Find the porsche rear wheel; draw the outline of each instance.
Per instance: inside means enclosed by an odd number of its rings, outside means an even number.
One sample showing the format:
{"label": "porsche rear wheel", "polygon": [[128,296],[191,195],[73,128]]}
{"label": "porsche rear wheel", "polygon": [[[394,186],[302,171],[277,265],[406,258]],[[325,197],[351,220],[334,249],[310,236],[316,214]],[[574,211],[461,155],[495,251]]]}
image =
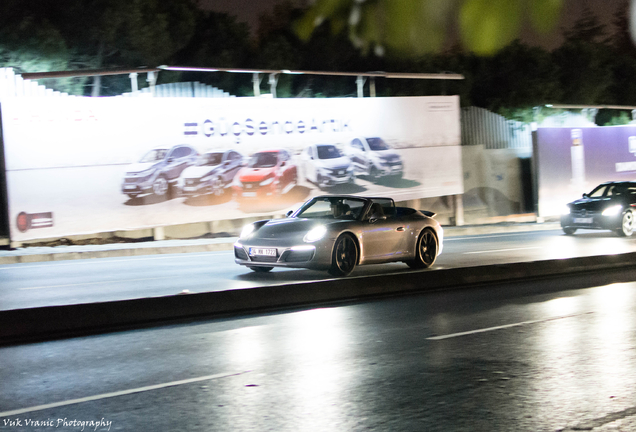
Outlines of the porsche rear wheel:
{"label": "porsche rear wheel", "polygon": [[264,273],[269,272],[274,268],[272,267],[249,267],[250,269],[251,270],[258,273]]}
{"label": "porsche rear wheel", "polygon": [[358,260],[358,249],[355,241],[349,234],[342,234],[336,241],[334,245],[332,260],[332,264],[328,272],[333,276],[345,276],[351,273],[354,269]]}
{"label": "porsche rear wheel", "polygon": [[422,269],[427,268],[433,265],[436,259],[439,249],[437,237],[431,229],[424,229],[418,239],[416,246],[416,255],[414,260],[407,262],[408,266],[414,269]]}

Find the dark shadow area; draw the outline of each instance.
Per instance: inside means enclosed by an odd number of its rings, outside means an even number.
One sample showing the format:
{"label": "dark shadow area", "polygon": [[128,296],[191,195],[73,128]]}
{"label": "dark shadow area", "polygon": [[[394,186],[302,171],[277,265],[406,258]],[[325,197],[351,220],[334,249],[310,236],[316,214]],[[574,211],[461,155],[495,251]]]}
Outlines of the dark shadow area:
{"label": "dark shadow area", "polygon": [[124,202],[124,205],[133,206],[139,206],[157,204],[169,200],[170,198],[168,194],[163,197],[159,197],[153,194],[138,196],[134,198],[129,198],[128,201]]}
{"label": "dark shadow area", "polygon": [[232,195],[230,191],[225,191],[225,193],[219,196],[211,194],[194,196],[187,197],[183,202],[184,204],[195,207],[210,206],[222,204],[229,202],[232,198]]}
{"label": "dark shadow area", "polygon": [[353,183],[349,183],[345,184],[337,185],[331,187],[327,187],[319,189],[324,194],[355,194],[364,192],[368,190],[365,186],[360,185]]}
{"label": "dark shadow area", "polygon": [[[379,185],[395,188],[403,189],[416,187],[421,185],[421,183],[417,181],[408,179],[386,176],[388,177],[381,177],[374,182]],[[373,179],[369,179],[369,181],[373,181]]]}
{"label": "dark shadow area", "polygon": [[297,185],[285,194],[278,196],[274,196],[267,198],[248,199],[236,197],[236,199],[239,204],[239,209],[245,213],[251,213],[270,212],[281,211],[294,205],[306,201],[310,193],[310,189],[304,186]]}
{"label": "dark shadow area", "polygon": [[620,238],[626,240],[636,240],[636,236],[627,237],[623,237],[618,235],[613,231],[609,230],[594,230],[582,229],[578,229],[575,233],[571,235],[561,234],[564,236],[575,238],[579,237],[580,238],[594,239],[595,238]]}
{"label": "dark shadow area", "polygon": [[517,214],[522,213],[521,204],[518,202],[511,200],[500,191],[494,188],[482,187],[474,188],[464,193],[465,208],[468,201],[481,202],[485,204],[488,212],[488,216],[506,216],[512,214]]}

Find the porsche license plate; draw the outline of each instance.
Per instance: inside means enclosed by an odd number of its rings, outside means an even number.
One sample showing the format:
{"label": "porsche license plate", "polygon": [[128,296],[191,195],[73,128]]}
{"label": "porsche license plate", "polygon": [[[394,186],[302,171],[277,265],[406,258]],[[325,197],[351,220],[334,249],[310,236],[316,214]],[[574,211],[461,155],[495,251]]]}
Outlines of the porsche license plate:
{"label": "porsche license plate", "polygon": [[268,256],[275,257],[276,255],[276,249],[274,248],[250,248],[250,255],[253,256]]}
{"label": "porsche license plate", "polygon": [[574,218],[573,222],[575,223],[584,224],[589,224],[593,223],[593,218],[589,217],[590,218]]}

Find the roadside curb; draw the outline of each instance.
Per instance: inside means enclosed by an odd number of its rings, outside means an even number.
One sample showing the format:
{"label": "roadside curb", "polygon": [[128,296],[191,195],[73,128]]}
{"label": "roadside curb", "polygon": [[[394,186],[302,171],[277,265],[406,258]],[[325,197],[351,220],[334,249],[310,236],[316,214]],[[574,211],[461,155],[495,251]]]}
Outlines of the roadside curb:
{"label": "roadside curb", "polygon": [[449,269],[431,269],[423,271],[348,278],[194,294],[183,294],[161,297],[85,304],[0,311],[0,345],[23,343],[138,328],[148,326],[168,324],[177,320],[206,319],[248,313],[261,313],[274,310],[338,302],[360,300],[383,296],[399,295],[454,288],[470,288],[480,284],[509,282],[584,273],[592,271],[636,268],[636,252],[616,255],[586,257]]}

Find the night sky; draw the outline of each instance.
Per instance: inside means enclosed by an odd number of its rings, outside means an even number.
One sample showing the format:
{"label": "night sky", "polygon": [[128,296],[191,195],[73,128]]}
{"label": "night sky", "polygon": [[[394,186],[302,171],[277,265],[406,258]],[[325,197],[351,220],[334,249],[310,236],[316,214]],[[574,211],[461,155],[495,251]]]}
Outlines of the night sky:
{"label": "night sky", "polygon": [[[565,8],[562,13],[560,22],[551,35],[537,35],[528,29],[524,29],[521,35],[522,40],[527,43],[540,45],[548,49],[553,49],[560,45],[563,40],[561,34],[563,28],[569,28],[580,16],[584,5],[588,5],[597,15],[602,22],[611,24],[613,15],[620,5],[629,0],[565,0]],[[281,2],[278,0],[200,0],[203,7],[220,12],[227,12],[237,17],[239,21],[247,22],[254,33],[258,24],[258,15],[271,11],[274,5]],[[302,5],[307,4],[309,0],[292,0],[297,4]]]}

